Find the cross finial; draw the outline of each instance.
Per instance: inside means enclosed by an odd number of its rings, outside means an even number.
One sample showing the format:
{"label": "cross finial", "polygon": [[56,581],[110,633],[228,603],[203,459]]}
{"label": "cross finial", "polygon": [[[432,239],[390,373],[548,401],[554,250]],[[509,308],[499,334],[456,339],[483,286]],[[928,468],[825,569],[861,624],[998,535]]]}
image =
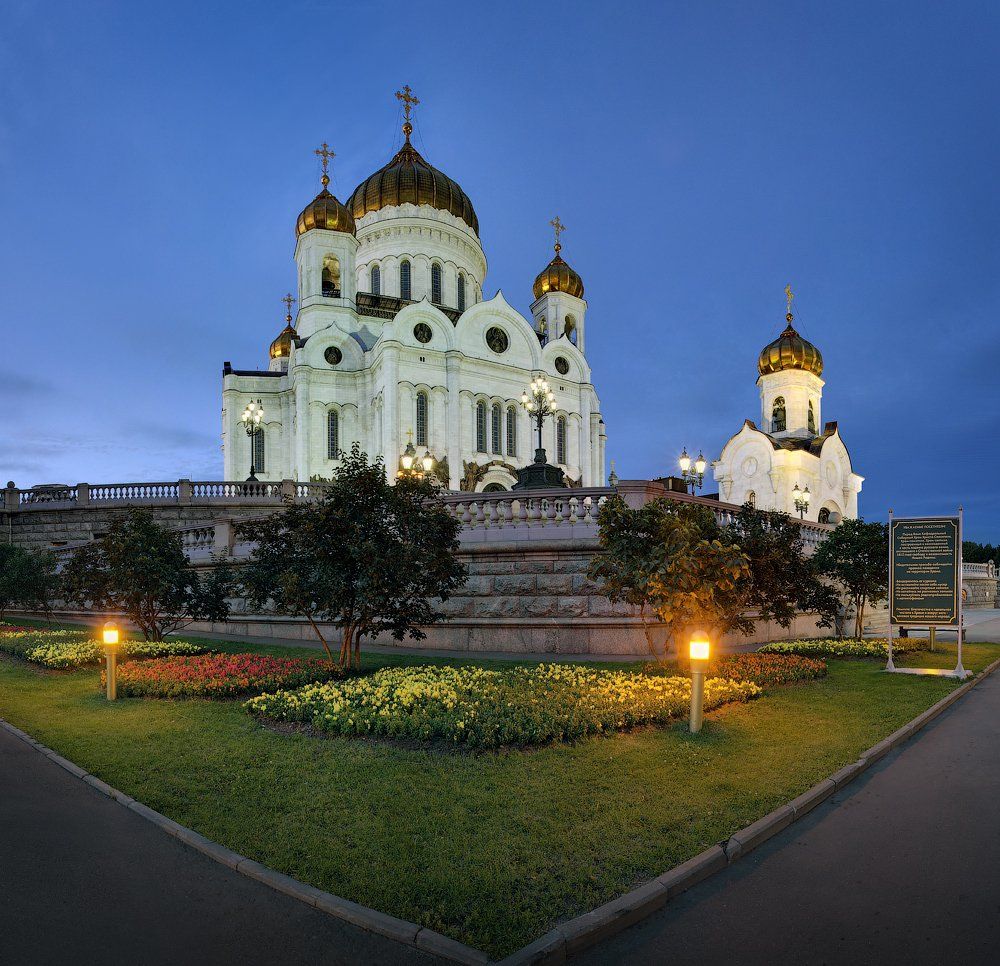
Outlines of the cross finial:
{"label": "cross finial", "polygon": [[290,324],[292,320],[291,309],[292,305],[298,300],[291,296],[291,293],[288,293],[280,300],[286,304],[286,321]]}
{"label": "cross finial", "polygon": [[396,98],[402,102],[404,106],[404,122],[403,129],[407,142],[413,129],[411,121],[411,114],[412,106],[420,103],[419,99],[414,96],[410,85],[404,85],[402,90],[395,93]]}
{"label": "cross finial", "polygon": [[792,322],[793,318],[792,308],[794,297],[790,284],[785,286],[786,304],[787,302],[786,314],[786,320],[790,323]]}
{"label": "cross finial", "polygon": [[554,248],[556,253],[560,252],[562,246],[561,245],[560,237],[562,232],[565,231],[566,227],[560,220],[558,214],[550,223],[554,230],[555,238],[555,244]]}
{"label": "cross finial", "polygon": [[322,158],[322,175],[321,182],[325,188],[329,183],[328,168],[329,160],[335,157],[335,153],[329,149],[329,145],[324,140],[320,149],[316,149],[314,153]]}

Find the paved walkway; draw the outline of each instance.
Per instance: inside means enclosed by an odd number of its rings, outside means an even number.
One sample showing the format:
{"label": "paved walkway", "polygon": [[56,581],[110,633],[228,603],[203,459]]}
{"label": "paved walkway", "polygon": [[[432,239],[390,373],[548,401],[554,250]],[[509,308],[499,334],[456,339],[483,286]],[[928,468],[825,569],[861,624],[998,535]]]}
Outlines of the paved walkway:
{"label": "paved walkway", "polygon": [[155,966],[286,964],[437,964],[438,959],[341,922],[216,863],[175,840],[119,804],[98,793],[7,732],[0,729],[0,963],[22,966],[74,963],[78,966],[132,964]]}
{"label": "paved walkway", "polygon": [[832,966],[1000,963],[1000,670],[988,678],[922,732],[833,799],[728,870],[679,897],[649,919],[583,954],[576,962],[590,964],[740,964],[822,964]]}

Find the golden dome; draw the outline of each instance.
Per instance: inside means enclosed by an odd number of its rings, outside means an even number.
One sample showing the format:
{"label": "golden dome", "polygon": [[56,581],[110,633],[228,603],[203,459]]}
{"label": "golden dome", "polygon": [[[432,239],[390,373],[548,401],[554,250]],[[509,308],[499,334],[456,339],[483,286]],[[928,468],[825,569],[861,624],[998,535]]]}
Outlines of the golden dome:
{"label": "golden dome", "polygon": [[456,182],[424,160],[412,145],[407,131],[406,141],[391,161],[359,184],[346,203],[355,221],[368,213],[387,207],[405,204],[426,205],[448,212],[462,219],[478,235],[479,223],[470,199]]}
{"label": "golden dome", "polygon": [[271,359],[286,359],[290,356],[292,340],[297,337],[297,333],[291,323],[291,316],[286,317],[286,325],[276,339],[271,343],[269,353]]}
{"label": "golden dome", "polygon": [[355,234],[355,222],[348,207],[344,205],[333,195],[327,189],[328,178],[324,175],[322,190],[299,215],[296,224],[296,234],[300,235],[312,229],[320,229]]}
{"label": "golden dome", "polygon": [[778,338],[769,344],[761,351],[758,362],[758,369],[761,376],[787,370],[802,370],[810,372],[819,377],[823,370],[823,361],[821,353],[815,346],[799,335],[792,325],[793,315],[786,314],[787,326]]}
{"label": "golden dome", "polygon": [[548,265],[536,278],[533,285],[533,293],[536,299],[549,292],[563,292],[581,299],[584,293],[584,287],[581,277],[559,256],[558,249],[555,255]]}

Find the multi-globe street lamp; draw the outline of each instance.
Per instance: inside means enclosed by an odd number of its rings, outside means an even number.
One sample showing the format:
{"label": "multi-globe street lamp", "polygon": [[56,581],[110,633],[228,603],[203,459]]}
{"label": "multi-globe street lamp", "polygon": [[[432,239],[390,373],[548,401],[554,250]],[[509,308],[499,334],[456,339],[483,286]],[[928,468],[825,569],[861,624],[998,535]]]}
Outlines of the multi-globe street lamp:
{"label": "multi-globe street lamp", "polygon": [[257,434],[263,432],[262,423],[264,413],[260,398],[255,402],[251,401],[244,410],[241,418],[250,441],[250,472],[247,481],[256,481],[256,470],[255,463]]}
{"label": "multi-globe street lamp", "polygon": [[547,381],[540,376],[534,379],[527,390],[522,393],[521,402],[523,407],[529,412],[530,416],[536,423],[538,436],[538,445],[535,456],[535,462],[542,463],[546,462],[546,456],[542,440],[542,434],[544,419],[548,416],[553,414],[555,397]]}
{"label": "multi-globe street lamp", "polygon": [[803,491],[799,486],[797,482],[793,488],[792,495],[795,508],[799,513],[802,520],[810,505],[811,495],[807,485]]}
{"label": "multi-globe street lamp", "polygon": [[703,486],[704,475],[707,463],[701,451],[693,463],[692,469],[692,459],[687,452],[685,446],[678,461],[681,472],[681,479],[690,486],[692,495]]}
{"label": "multi-globe street lamp", "polygon": [[396,475],[398,479],[406,478],[420,480],[431,474],[437,461],[426,447],[424,457],[418,457],[412,442],[412,431],[409,431],[407,445],[400,459],[400,466]]}

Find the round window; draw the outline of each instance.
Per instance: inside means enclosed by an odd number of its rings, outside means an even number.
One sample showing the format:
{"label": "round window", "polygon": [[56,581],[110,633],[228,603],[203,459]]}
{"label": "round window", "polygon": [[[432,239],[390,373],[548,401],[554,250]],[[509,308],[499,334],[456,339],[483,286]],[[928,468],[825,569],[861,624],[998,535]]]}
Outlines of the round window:
{"label": "round window", "polygon": [[565,375],[569,372],[569,365],[568,361],[565,357],[559,356],[555,359],[555,367],[558,373]]}
{"label": "round window", "polygon": [[486,335],[486,343],[491,350],[499,354],[505,352],[509,346],[509,339],[507,333],[502,329],[496,326],[488,328]]}
{"label": "round window", "polygon": [[342,352],[337,346],[330,346],[325,350],[324,357],[328,364],[335,366],[341,362],[343,357]]}
{"label": "round window", "polygon": [[421,322],[414,327],[413,333],[416,340],[423,344],[429,343],[431,341],[433,333],[431,328],[428,324]]}

